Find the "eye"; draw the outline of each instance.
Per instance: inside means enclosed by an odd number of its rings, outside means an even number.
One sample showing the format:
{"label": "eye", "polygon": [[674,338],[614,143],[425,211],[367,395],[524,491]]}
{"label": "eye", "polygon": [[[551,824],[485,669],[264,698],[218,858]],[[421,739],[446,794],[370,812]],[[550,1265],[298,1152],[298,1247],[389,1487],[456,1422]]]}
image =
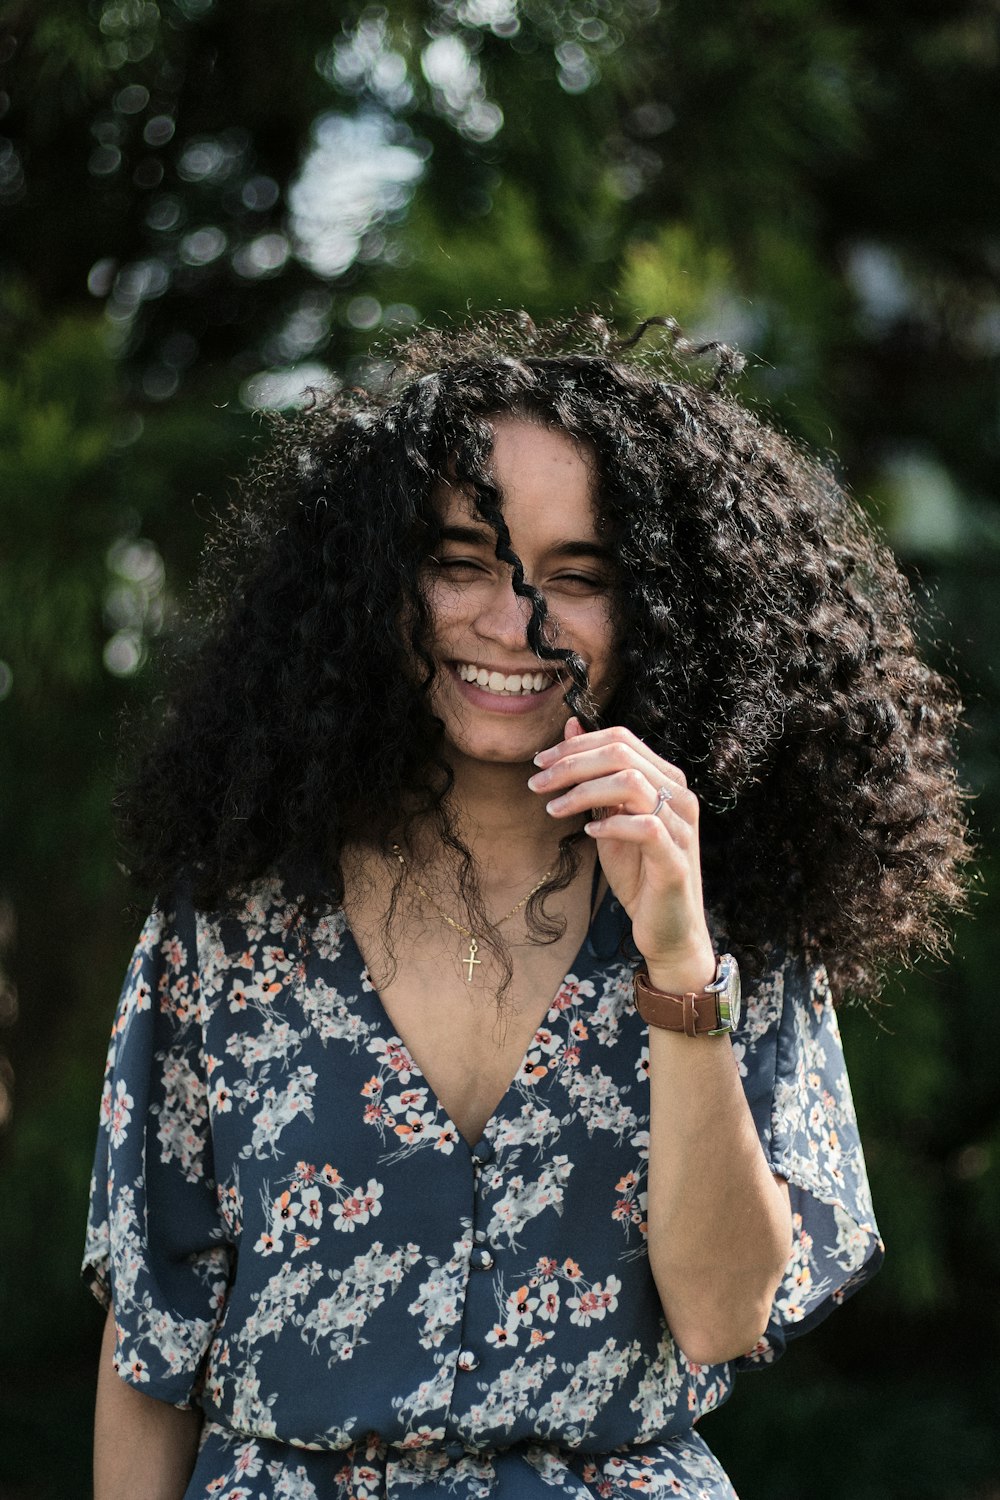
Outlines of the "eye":
{"label": "eye", "polygon": [[451,572],[470,571],[483,571],[482,565],[478,560],[471,558],[451,556],[447,557],[432,557],[429,561],[440,569]]}
{"label": "eye", "polygon": [[561,591],[579,595],[588,593],[605,592],[609,586],[609,580],[605,575],[576,572],[563,572],[556,576],[548,586],[557,588]]}

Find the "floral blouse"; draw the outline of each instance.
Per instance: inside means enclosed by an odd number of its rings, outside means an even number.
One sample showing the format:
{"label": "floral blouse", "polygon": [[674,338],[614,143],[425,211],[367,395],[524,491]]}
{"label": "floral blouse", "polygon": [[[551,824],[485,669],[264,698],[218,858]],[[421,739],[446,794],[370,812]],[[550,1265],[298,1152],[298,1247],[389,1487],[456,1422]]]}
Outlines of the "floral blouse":
{"label": "floral blouse", "polygon": [[278,883],[254,887],[237,916],[200,915],[182,900],[148,918],[129,968],[108,1052],[84,1269],[99,1298],[115,1308],[118,1375],[153,1398],[204,1408],[203,1441],[185,1500],[474,1500],[543,1500],[553,1492],[583,1500],[638,1492],[715,1500],[735,1494],[694,1424],[730,1395],[736,1368],[765,1364],[873,1273],[881,1256],[836,1020],[823,971],[775,954],[772,971],[750,991],[734,1049],[767,1161],[790,1183],[795,1243],[763,1340],[737,1363],[703,1367],[686,1360],[665,1323],[645,1249],[646,1173],[649,1137],[647,1029],[630,1002],[636,955],[623,911],[609,892],[503,1099],[473,1148],[459,1134],[388,1019],[341,912],[306,925]]}

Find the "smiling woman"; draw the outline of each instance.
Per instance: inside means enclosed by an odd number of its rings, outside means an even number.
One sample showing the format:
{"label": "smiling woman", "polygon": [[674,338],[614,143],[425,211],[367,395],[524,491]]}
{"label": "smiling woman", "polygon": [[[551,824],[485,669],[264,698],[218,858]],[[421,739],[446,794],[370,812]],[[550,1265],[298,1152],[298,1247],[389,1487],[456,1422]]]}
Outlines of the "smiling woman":
{"label": "smiling woman", "polygon": [[543,330],[513,319],[408,342],[389,389],[320,403],[295,419],[208,557],[205,615],[121,804],[138,877],[161,891],[130,966],[112,1033],[84,1266],[109,1311],[98,1398],[95,1500],[322,1500],[624,1495],[635,1490],[732,1500],[733,1489],[693,1425],[730,1394],[737,1370],[765,1365],[869,1277],[882,1258],[832,1002],[847,990],[871,994],[886,963],[942,940],[942,917],[960,901],[964,832],[952,760],[953,692],[915,655],[906,582],[831,477],[717,389],[679,378],[668,360],[629,363],[599,320]]}
{"label": "smiling woman", "polygon": [[[441,538],[426,569],[426,596],[433,624],[431,651],[438,669],[430,700],[454,749],[477,760],[511,759],[529,760],[538,748],[554,741],[565,720],[564,685],[558,670],[541,671],[527,639],[528,601],[512,592],[512,565],[497,556],[497,534],[479,517],[471,493],[450,483],[436,494]],[[574,654],[586,672],[591,702],[596,713],[612,692],[614,628],[611,606],[611,557],[599,540],[594,455],[564,433],[525,419],[509,418],[492,421],[492,474],[503,499],[503,517],[526,583],[548,602],[553,633],[561,648]]]}

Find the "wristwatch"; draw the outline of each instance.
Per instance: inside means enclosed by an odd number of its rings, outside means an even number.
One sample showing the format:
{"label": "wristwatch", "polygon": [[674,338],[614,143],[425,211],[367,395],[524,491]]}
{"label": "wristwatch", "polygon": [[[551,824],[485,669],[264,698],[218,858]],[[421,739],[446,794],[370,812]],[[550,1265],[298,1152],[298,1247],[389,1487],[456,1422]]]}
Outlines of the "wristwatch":
{"label": "wristwatch", "polygon": [[731,954],[718,957],[715,978],[701,993],[691,992],[679,994],[662,991],[652,984],[645,968],[634,974],[634,1006],[646,1024],[692,1036],[706,1035],[715,1036],[734,1032],[739,1024],[741,1009],[741,985],[738,964]]}

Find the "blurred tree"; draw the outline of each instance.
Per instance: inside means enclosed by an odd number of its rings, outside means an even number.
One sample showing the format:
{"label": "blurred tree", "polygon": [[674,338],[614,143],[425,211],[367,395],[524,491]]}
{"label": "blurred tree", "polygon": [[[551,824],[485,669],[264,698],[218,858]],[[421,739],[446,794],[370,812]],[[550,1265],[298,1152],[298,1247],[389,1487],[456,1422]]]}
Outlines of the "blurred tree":
{"label": "blurred tree", "polygon": [[[117,712],[156,691],[146,656],[190,578],[208,514],[251,453],[258,410],[293,402],[309,380],[378,378],[379,340],[422,319],[521,303],[540,317],[594,302],[616,306],[621,320],[672,311],[695,333],[733,338],[754,356],[745,389],[794,434],[834,451],[954,630],[952,646],[932,611],[927,645],[962,682],[969,702],[968,772],[984,844],[996,829],[998,700],[991,645],[1000,627],[997,502],[1000,190],[997,11],[993,0],[717,0],[394,0],[393,5],[255,0],[231,7],[205,0],[0,0],[0,515],[0,965],[0,1026],[23,1004],[13,1056],[18,1098],[6,1149],[3,1279],[0,1362],[17,1376],[19,1435],[0,1455],[0,1489],[19,1500],[83,1492],[93,1314],[74,1286],[99,1067],[112,996],[133,932],[108,820]],[[1000,1110],[989,924],[983,903],[949,970],[911,976],[879,1020],[849,1014],[845,1026],[891,1266],[875,1288],[718,1417],[709,1435],[751,1493],[798,1500],[805,1471],[814,1497],[971,1497],[998,1480],[985,1378],[999,1315],[975,1290],[1000,1282]],[[58,1444],[50,1439],[53,1400],[69,1413]],[[822,1458],[814,1438],[839,1432]]]}

